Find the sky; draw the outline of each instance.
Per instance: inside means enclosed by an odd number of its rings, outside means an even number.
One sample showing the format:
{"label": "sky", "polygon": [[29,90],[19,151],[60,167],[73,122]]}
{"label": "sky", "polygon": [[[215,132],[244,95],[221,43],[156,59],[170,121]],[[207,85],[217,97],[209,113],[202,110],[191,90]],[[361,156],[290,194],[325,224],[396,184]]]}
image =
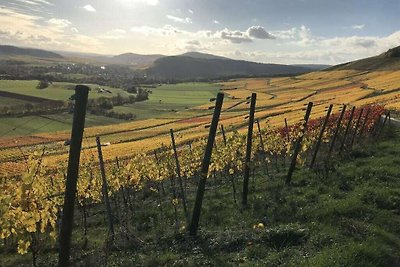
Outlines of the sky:
{"label": "sky", "polygon": [[175,55],[190,51],[196,51],[240,59],[266,63],[301,64],[305,63],[337,64],[379,54],[392,47],[400,46],[400,21],[398,17],[400,10],[400,0],[223,0],[53,0],[0,0],[0,43],[5,44],[61,51],[67,51],[113,55],[129,52],[143,54],[152,54]]}

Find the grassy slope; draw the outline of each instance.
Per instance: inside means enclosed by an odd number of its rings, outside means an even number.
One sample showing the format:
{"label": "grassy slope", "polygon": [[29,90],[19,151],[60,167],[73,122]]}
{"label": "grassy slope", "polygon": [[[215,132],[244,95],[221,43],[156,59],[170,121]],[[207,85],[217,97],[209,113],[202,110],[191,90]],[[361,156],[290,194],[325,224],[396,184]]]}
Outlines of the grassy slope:
{"label": "grassy slope", "polygon": [[[233,203],[229,182],[216,190],[211,188],[206,192],[202,214],[199,238],[193,239],[182,234],[174,234],[173,219],[173,210],[169,200],[165,200],[160,209],[158,199],[149,192],[145,196],[139,195],[133,203],[132,212],[128,210],[124,214],[130,221],[129,241],[124,239],[125,228],[118,229],[117,243],[118,248],[108,254],[108,266],[369,266],[398,266],[400,257],[400,212],[399,207],[400,201],[399,160],[394,157],[400,150],[400,130],[386,134],[386,140],[377,144],[369,140],[369,145],[356,147],[351,155],[338,162],[335,169],[327,178],[305,169],[294,172],[293,185],[289,188],[283,185],[284,171],[270,179],[260,170],[250,184],[249,207],[243,210]],[[101,214],[89,218],[89,247],[82,251],[83,238],[80,212],[77,211],[76,224],[73,243],[73,255],[81,265],[96,266],[105,262],[104,241],[107,230],[104,218]],[[5,266],[12,266],[28,264],[31,256],[17,256],[3,253]],[[53,249],[41,256],[38,261],[43,265],[49,265],[56,262],[56,251]],[[102,205],[88,211],[93,214],[103,210]],[[190,206],[193,206],[194,186],[190,191]],[[237,189],[241,192],[241,177],[237,177]],[[178,208],[181,216],[181,226],[185,224],[180,204]],[[263,223],[265,227],[253,229],[258,223]],[[212,186],[215,182],[212,178],[207,184]]]}
{"label": "grassy slope", "polygon": [[[209,102],[209,99],[215,97],[220,87],[218,85],[209,83],[182,83],[180,84],[164,85],[151,89],[153,93],[149,95],[149,100],[147,101],[123,106],[115,107],[112,109],[118,112],[131,112],[137,115],[138,119],[154,118],[155,117],[159,118],[172,117],[174,118],[179,117],[187,117],[187,115],[193,115],[186,112],[176,113],[176,111],[183,111],[189,108],[207,103]],[[199,115],[197,112],[195,115]]]}
{"label": "grassy slope", "polygon": [[[0,118],[0,136],[10,136],[29,135],[46,132],[50,132],[66,130],[70,130],[72,123],[72,114],[62,113],[64,114],[59,114],[39,116],[26,116],[18,118]],[[87,114],[85,123],[85,127],[98,126],[119,123],[126,121],[106,117]]]}
{"label": "grassy slope", "polygon": [[[199,111],[193,112],[185,109],[191,107],[208,103],[210,98],[214,97],[219,90],[219,86],[211,83],[184,83],[173,85],[163,85],[156,88],[152,88],[153,93],[149,95],[149,100],[123,106],[115,106],[113,110],[117,112],[126,113],[130,112],[137,115],[136,119],[159,118],[184,118],[199,115]],[[28,116],[17,118],[0,118],[0,137],[4,135],[10,136],[27,135],[43,132],[50,132],[71,129],[72,114],[58,114],[56,115],[46,115],[49,119],[38,116]],[[36,89],[37,81],[14,81],[0,80],[0,90],[15,92],[24,94],[52,99],[66,99],[74,92],[67,88],[71,88],[72,84],[58,82],[46,89],[40,90]],[[86,121],[86,127],[119,123],[126,121],[100,116],[96,116],[88,114]],[[90,96],[92,98],[103,96],[114,96],[119,92],[123,95],[127,94],[125,90],[112,88],[113,94],[98,94],[95,90],[91,91]],[[0,97],[0,105],[7,103],[7,99]],[[12,103],[21,103],[25,103],[24,101],[12,99]],[[57,121],[51,120],[55,118]],[[161,100],[161,105],[158,101]]]}
{"label": "grassy slope", "polygon": [[[62,82],[55,82],[47,88],[43,89],[36,89],[38,82],[37,80],[15,80],[17,81],[9,80],[0,80],[0,90],[10,92],[32,96],[45,98],[53,100],[67,100],[74,92],[74,84],[70,83]],[[127,96],[130,94],[125,91],[121,89],[106,87],[108,86],[101,86],[101,88],[109,88],[114,94],[98,93],[95,89],[100,86],[96,85],[88,85],[93,89],[89,94],[89,98],[108,97],[115,96],[119,93],[123,96]]]}

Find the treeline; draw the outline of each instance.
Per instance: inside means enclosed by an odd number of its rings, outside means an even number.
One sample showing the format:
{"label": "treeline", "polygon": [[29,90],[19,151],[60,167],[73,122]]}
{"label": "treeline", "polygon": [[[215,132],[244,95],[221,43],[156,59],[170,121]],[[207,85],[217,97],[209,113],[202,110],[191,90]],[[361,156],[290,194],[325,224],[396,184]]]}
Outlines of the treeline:
{"label": "treeline", "polygon": [[18,116],[37,115],[50,114],[54,114],[67,111],[70,109],[70,103],[63,101],[50,101],[52,102],[31,103],[19,104],[21,105],[4,106],[0,107],[0,116],[5,116],[9,117]]}

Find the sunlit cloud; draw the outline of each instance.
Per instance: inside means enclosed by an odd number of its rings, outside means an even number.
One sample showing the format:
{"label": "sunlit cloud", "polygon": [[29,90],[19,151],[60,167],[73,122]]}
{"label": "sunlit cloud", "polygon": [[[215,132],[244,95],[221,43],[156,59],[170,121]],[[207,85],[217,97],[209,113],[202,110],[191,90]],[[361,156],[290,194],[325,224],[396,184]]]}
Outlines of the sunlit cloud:
{"label": "sunlit cloud", "polygon": [[96,10],[92,5],[88,4],[84,6],[83,5],[83,9],[84,9],[89,12],[96,12]]}
{"label": "sunlit cloud", "polygon": [[364,28],[366,26],[363,24],[355,24],[350,27],[353,29],[355,29],[360,30]]}
{"label": "sunlit cloud", "polygon": [[188,17],[185,18],[173,16],[171,15],[166,15],[167,18],[175,22],[189,24],[193,23],[192,22],[192,20]]}

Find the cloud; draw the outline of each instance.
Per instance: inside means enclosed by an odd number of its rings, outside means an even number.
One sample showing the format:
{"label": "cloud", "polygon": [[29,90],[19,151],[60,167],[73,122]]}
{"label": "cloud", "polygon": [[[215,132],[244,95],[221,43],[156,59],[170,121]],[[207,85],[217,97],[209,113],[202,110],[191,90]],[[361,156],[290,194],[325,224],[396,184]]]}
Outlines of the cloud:
{"label": "cloud", "polygon": [[252,40],[247,34],[240,31],[231,31],[226,28],[225,29],[219,32],[217,32],[217,36],[219,35],[220,38],[224,39],[236,44],[248,42],[252,42]]}
{"label": "cloud", "polygon": [[73,27],[72,23],[68,20],[59,18],[54,18],[46,19],[40,16],[24,14],[14,10],[4,7],[0,9],[0,25],[2,25],[0,33],[0,43],[8,43],[16,45],[35,47],[45,49],[55,49],[86,52],[93,51],[101,52],[103,45],[98,39],[92,37],[77,33],[77,29]]}
{"label": "cloud", "polygon": [[100,36],[99,37],[99,38],[106,39],[123,39],[125,36],[127,32],[125,30],[121,29],[113,29]]}
{"label": "cloud", "polygon": [[72,24],[69,20],[65,19],[62,19],[52,18],[46,22],[49,23],[47,24],[53,25],[59,28],[65,28]]}
{"label": "cloud", "polygon": [[192,9],[188,9],[188,11],[190,14],[194,14],[194,11]]}
{"label": "cloud", "polygon": [[145,35],[146,36],[154,35],[159,36],[167,36],[176,35],[182,32],[181,31],[181,30],[173,26],[169,25],[165,25],[162,27],[158,28],[147,26],[133,27],[129,30],[132,32],[133,32]]}
{"label": "cloud", "polygon": [[275,37],[273,36],[264,29],[263,27],[259,26],[251,26],[247,31],[248,36],[253,38],[260,39],[274,39]]}
{"label": "cloud", "polygon": [[17,0],[18,2],[25,3],[25,4],[37,6],[42,5],[53,6],[54,4],[49,2],[45,0]]}
{"label": "cloud", "polygon": [[175,22],[187,24],[191,24],[192,22],[192,20],[190,18],[186,17],[187,18],[178,17],[170,15],[166,15],[167,18]]}
{"label": "cloud", "polygon": [[215,24],[219,24],[221,23],[217,20],[216,20],[211,21]]}
{"label": "cloud", "polygon": [[96,12],[96,10],[92,5],[88,4],[84,6],[83,5],[83,9],[84,9],[89,12],[94,12],[92,13]]}
{"label": "cloud", "polygon": [[202,44],[197,40],[190,40],[192,41],[187,41],[186,44],[195,46],[199,46]]}
{"label": "cloud", "polygon": [[271,34],[266,31],[263,27],[259,26],[252,26],[247,29],[247,30],[243,32],[238,30],[232,31],[226,28],[224,30],[215,32],[215,35],[223,39],[228,40],[233,43],[237,44],[242,43],[247,43],[251,42],[255,39],[275,39],[275,37]]}
{"label": "cloud", "polygon": [[355,24],[350,27],[353,29],[355,29],[360,30],[364,28],[365,26],[365,24]]}

